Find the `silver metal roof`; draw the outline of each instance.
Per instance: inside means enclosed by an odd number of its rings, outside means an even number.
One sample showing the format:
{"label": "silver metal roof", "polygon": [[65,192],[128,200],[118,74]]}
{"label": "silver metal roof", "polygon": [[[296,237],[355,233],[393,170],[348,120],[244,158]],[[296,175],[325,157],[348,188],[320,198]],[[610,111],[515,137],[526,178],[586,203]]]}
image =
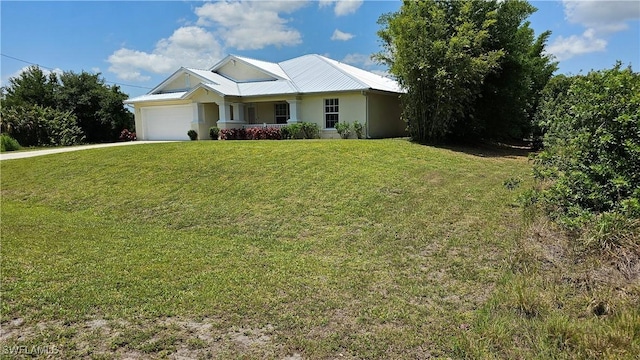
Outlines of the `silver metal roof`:
{"label": "silver metal roof", "polygon": [[[191,69],[182,68],[181,70],[190,72],[201,78],[204,86],[217,92],[224,96],[248,96],[334,92],[366,90],[376,90],[397,93],[404,92],[395,80],[381,76],[377,74],[315,54],[302,56],[278,63],[274,63],[232,55],[225,58],[209,70]],[[236,59],[244,62],[268,74],[275,75],[281,79],[273,80],[238,83],[215,72],[219,68],[232,59]],[[157,87],[149,94],[130,99],[126,103],[168,99],[182,98],[192,92],[185,92],[168,94],[152,94],[162,91],[162,84],[168,83],[167,79]],[[175,77],[179,74],[180,70],[171,76]],[[158,97],[161,95],[167,98]]]}

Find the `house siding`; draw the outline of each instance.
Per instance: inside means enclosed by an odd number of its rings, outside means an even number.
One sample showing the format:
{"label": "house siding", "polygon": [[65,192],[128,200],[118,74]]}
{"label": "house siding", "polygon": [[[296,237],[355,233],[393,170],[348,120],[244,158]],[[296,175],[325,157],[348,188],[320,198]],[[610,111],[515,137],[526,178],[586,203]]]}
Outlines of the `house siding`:
{"label": "house siding", "polygon": [[401,108],[398,94],[389,94],[369,93],[368,95],[368,136],[372,138],[395,137],[400,137],[407,136],[406,123],[401,118]]}
{"label": "house siding", "polygon": [[266,74],[265,73],[245,64],[240,61],[230,61],[222,67],[217,71],[222,75],[228,77],[234,80],[242,82],[243,81],[270,80],[275,79],[275,78]]}
{"label": "house siding", "polygon": [[166,85],[162,87],[162,92],[169,92],[182,91],[193,88],[203,82],[197,77],[190,74],[189,81],[190,86],[187,86],[186,75],[187,74],[183,74]]}
{"label": "house siding", "polygon": [[366,97],[360,92],[351,92],[347,93],[329,93],[304,96],[302,103],[302,114],[301,118],[303,122],[310,122],[319,125],[321,137],[326,138],[339,138],[338,132],[334,129],[329,129],[325,128],[324,104],[324,99],[339,98],[339,122],[353,123],[354,121],[365,122],[366,112]]}

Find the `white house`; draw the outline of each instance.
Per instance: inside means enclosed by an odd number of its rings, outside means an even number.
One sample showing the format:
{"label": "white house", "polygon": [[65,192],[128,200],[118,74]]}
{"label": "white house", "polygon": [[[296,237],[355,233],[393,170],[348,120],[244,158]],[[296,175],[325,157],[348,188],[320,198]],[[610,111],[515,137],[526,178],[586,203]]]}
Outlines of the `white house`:
{"label": "white house", "polygon": [[319,55],[311,54],[278,63],[267,62],[233,55],[229,55],[208,70],[181,68],[147,94],[127,100],[135,109],[135,121],[137,137],[142,140],[188,140],[187,132],[192,129],[197,131],[200,139],[208,139],[208,128],[215,126],[221,129],[263,126],[278,127],[297,122],[315,122],[320,128],[321,138],[338,137],[334,125],[339,122],[351,123],[355,121],[365,124],[365,136],[372,138],[406,136],[406,124],[401,120],[399,98],[402,90],[396,81]]}

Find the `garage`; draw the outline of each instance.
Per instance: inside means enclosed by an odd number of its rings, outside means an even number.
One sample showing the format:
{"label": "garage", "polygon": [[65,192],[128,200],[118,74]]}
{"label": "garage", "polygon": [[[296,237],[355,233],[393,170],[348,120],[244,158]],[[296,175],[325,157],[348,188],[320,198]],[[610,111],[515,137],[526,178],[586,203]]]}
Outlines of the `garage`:
{"label": "garage", "polygon": [[193,115],[193,109],[191,104],[186,105],[158,106],[141,108],[142,119],[144,126],[146,140],[189,140],[187,133],[191,128],[191,124]]}

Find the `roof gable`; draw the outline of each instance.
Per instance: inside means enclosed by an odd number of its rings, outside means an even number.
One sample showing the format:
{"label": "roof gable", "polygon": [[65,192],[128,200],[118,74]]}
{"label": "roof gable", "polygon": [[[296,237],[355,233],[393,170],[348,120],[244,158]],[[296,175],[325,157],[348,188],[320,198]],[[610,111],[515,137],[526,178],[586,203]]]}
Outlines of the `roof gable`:
{"label": "roof gable", "polygon": [[275,80],[289,80],[287,75],[278,64],[234,55],[229,55],[211,68],[212,72],[217,73],[230,79],[240,83],[245,82],[266,81]]}
{"label": "roof gable", "polygon": [[216,82],[216,80],[213,73],[202,70],[192,69],[182,67],[149,92],[149,94],[156,94],[178,92],[187,91],[195,87],[201,83],[209,83]]}

